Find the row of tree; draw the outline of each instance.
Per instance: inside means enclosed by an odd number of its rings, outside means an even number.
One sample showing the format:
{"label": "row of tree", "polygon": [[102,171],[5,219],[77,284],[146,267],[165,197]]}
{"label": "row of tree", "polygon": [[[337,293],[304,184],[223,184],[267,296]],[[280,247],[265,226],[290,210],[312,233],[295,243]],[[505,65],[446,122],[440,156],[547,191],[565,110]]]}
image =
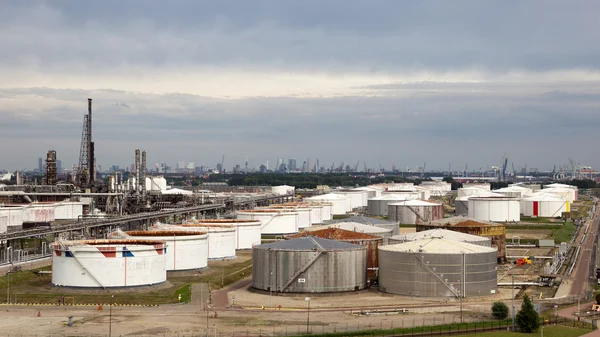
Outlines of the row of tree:
{"label": "row of tree", "polygon": [[[537,331],[540,325],[540,318],[538,314],[535,310],[531,301],[525,293],[521,307],[515,318],[515,323],[519,328],[521,332],[530,333]],[[492,306],[492,314],[495,318],[500,319],[504,319],[508,317],[509,313],[509,309],[507,305],[503,302],[495,302]]]}

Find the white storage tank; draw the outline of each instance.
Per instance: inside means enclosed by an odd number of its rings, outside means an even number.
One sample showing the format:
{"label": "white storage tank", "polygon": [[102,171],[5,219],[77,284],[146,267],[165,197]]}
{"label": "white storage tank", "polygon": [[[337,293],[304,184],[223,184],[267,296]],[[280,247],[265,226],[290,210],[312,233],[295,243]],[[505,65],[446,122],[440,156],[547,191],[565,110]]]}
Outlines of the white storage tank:
{"label": "white storage tank", "polygon": [[486,247],[492,247],[491,242],[491,238],[468,234],[440,228],[434,229],[392,236],[392,237],[388,239],[389,244],[395,244],[419,240],[431,238],[443,238],[449,240],[463,242]]}
{"label": "white storage tank", "polygon": [[353,209],[365,207],[367,206],[367,202],[369,193],[367,191],[353,190],[336,190],[335,193],[336,194],[348,197],[351,201],[351,208]]}
{"label": "white storage tank", "polygon": [[471,197],[469,200],[469,217],[480,221],[503,222],[520,222],[520,203],[519,199],[506,197]]}
{"label": "white storage tank", "polygon": [[388,220],[402,224],[415,224],[428,222],[441,219],[444,214],[443,205],[439,203],[435,203],[421,200],[411,200],[398,203],[393,203],[388,205]]}
{"label": "white storage tank", "polygon": [[18,227],[22,228],[23,222],[24,210],[22,206],[6,206],[4,207],[0,206],[0,217],[5,218],[6,225],[6,229],[4,229],[4,233],[5,232],[9,231],[9,227]]}
{"label": "white storage tank", "polygon": [[50,245],[52,252],[52,283],[57,286],[93,288],[134,287],[161,284],[166,281],[166,241],[154,240],[131,240],[90,240],[55,242]]}
{"label": "white storage tank", "polygon": [[298,212],[298,229],[302,229],[311,227],[312,222],[311,221],[311,216],[312,212],[310,207],[300,206],[276,205],[273,205],[265,207],[258,207],[254,209],[259,210],[265,210],[274,209],[284,211]]}
{"label": "white storage tank", "polygon": [[457,197],[455,200],[455,215],[460,216],[468,216],[468,203],[469,197]]}
{"label": "white storage tank", "polygon": [[578,198],[578,191],[577,189],[569,188],[558,187],[555,187],[551,188],[545,188],[537,192],[540,193],[548,193],[554,195],[554,196],[565,200],[571,203],[577,200]]}
{"label": "white storage tank", "polygon": [[380,216],[387,216],[388,214],[389,207],[388,207],[390,203],[396,203],[408,200],[413,200],[418,199],[419,193],[413,193],[409,194],[401,193],[397,194],[393,193],[394,194],[387,194],[368,200],[367,212],[369,215]]}
{"label": "white storage tank", "polygon": [[46,223],[55,221],[55,203],[39,203],[35,202],[35,203],[28,204],[23,207],[24,213],[23,218],[23,222]]}
{"label": "white storage tank", "polygon": [[351,202],[349,198],[344,196],[339,195],[330,193],[330,194],[319,195],[307,198],[305,199],[310,202],[316,201],[314,202],[320,202],[322,201],[332,203],[332,215],[343,215],[350,211],[351,211]]}
{"label": "white storage tank", "polygon": [[367,192],[366,199],[364,199],[364,204],[366,208],[367,202],[367,200],[373,198],[380,196],[382,191],[381,189],[376,188],[368,186],[364,186],[366,187],[361,187],[353,188],[352,191],[362,191]]}
{"label": "white storage tank", "polygon": [[110,239],[158,240],[165,241],[167,245],[166,256],[166,267],[167,271],[191,270],[207,268],[208,250],[208,236],[206,232],[198,231],[181,231],[156,230],[152,231],[137,231],[115,232],[110,234]]}
{"label": "white storage tank", "polygon": [[561,217],[563,212],[570,212],[570,205],[568,201],[556,197],[550,194],[540,193],[542,194],[534,194],[533,196],[523,199],[521,203],[522,209],[522,215],[530,217]]}
{"label": "white storage tank", "polygon": [[208,260],[218,260],[231,259],[236,257],[236,229],[230,225],[216,225],[183,223],[185,224],[165,225],[154,226],[152,230],[164,230],[175,231],[179,230],[196,231],[208,232]]}
{"label": "white storage tank", "polygon": [[276,209],[265,209],[261,210],[247,210],[237,211],[236,214],[237,219],[244,220],[259,220],[261,223],[261,234],[266,235],[292,234],[298,232],[298,212],[288,211],[284,211]]}
{"label": "white storage tank", "polygon": [[258,220],[223,219],[203,219],[199,220],[195,220],[193,224],[213,226],[214,225],[225,225],[234,227],[236,231],[235,234],[236,249],[239,250],[251,249],[253,246],[261,244],[261,229],[262,223]]}
{"label": "white storage tank", "polygon": [[78,218],[83,215],[83,203],[79,202],[68,202],[66,201],[55,204],[55,220],[73,220]]}
{"label": "white storage tank", "polygon": [[272,186],[272,193],[277,195],[281,195],[294,194],[295,192],[295,188],[294,186],[282,185],[280,186]]}

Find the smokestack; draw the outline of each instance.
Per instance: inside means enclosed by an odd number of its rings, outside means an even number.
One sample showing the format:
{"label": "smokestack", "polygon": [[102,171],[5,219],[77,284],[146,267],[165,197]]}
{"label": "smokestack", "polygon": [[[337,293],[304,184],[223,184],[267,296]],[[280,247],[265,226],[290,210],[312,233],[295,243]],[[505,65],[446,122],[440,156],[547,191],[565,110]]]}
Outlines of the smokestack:
{"label": "smokestack", "polygon": [[140,151],[141,150],[137,149],[135,151],[135,162],[134,166],[135,184],[135,191],[138,192],[139,190],[140,167]]}
{"label": "smokestack", "polygon": [[142,193],[144,193],[145,195],[146,189],[146,150],[142,151],[141,173],[141,179],[140,184]]}
{"label": "smokestack", "polygon": [[88,97],[88,121],[87,119],[88,125],[88,145],[87,143],[88,151],[88,157],[89,181],[91,185],[95,180],[95,154],[94,143],[92,140],[92,99]]}

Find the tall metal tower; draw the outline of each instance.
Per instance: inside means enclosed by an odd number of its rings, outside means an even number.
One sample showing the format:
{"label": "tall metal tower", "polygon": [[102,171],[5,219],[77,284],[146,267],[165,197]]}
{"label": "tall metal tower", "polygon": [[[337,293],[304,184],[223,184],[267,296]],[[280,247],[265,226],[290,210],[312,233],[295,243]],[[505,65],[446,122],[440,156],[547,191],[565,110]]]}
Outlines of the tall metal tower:
{"label": "tall metal tower", "polygon": [[46,184],[49,185],[56,185],[57,183],[57,162],[56,151],[52,150],[49,150],[47,154],[46,165]]}
{"label": "tall metal tower", "polygon": [[94,183],[95,179],[95,168],[94,143],[92,140],[92,99],[88,97],[88,114],[84,115],[84,121],[82,130],[82,134],[80,150],[79,163],[77,171],[77,178],[76,182],[82,187],[86,187]]}

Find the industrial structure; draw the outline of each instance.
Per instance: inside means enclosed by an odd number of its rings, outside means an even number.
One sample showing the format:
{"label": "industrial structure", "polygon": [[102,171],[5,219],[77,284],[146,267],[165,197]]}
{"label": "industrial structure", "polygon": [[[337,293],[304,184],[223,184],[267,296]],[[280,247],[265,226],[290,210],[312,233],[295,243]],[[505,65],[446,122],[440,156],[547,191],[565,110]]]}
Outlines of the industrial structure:
{"label": "industrial structure", "polygon": [[61,241],[55,242],[50,245],[52,252],[52,283],[57,286],[92,288],[102,288],[148,286],[164,283],[166,279],[166,241],[152,240],[133,240],[99,240]]}
{"label": "industrial structure", "polygon": [[425,223],[443,218],[444,212],[443,204],[420,200],[410,200],[397,203],[388,204],[388,220],[402,224],[410,224]]}
{"label": "industrial structure", "polygon": [[419,193],[388,193],[390,194],[385,194],[379,197],[376,197],[368,200],[367,212],[369,215],[380,216],[388,216],[389,204],[391,204],[411,200],[419,199]]}
{"label": "industrial structure", "polygon": [[352,205],[351,201],[349,197],[336,194],[332,193],[327,194],[319,195],[307,198],[304,200],[311,202],[327,202],[332,204],[331,215],[343,215],[352,210]]}
{"label": "industrial structure", "polygon": [[170,231],[166,230],[146,231],[130,231],[124,232],[119,230],[111,233],[109,238],[113,239],[142,240],[157,240],[166,242],[166,271],[192,270],[207,268],[208,252],[208,236],[206,232],[198,231]]}
{"label": "industrial structure", "polygon": [[333,228],[337,228],[345,230],[350,231],[367,234],[383,238],[385,243],[387,243],[387,239],[393,235],[393,230],[390,228],[380,227],[362,224],[363,223],[349,222],[337,222],[337,223],[326,225],[326,227]]}
{"label": "industrial structure", "polygon": [[499,223],[487,222],[475,220],[471,218],[458,216],[456,217],[446,218],[425,224],[416,224],[416,230],[417,232],[429,230],[431,229],[442,228],[463,233],[490,238],[492,247],[497,248],[497,258],[499,263],[506,263],[506,230],[504,225]]}
{"label": "industrial structure", "polygon": [[437,228],[435,229],[398,235],[394,236],[388,239],[389,244],[395,244],[431,238],[443,238],[449,240],[468,243],[487,247],[491,247],[491,239],[489,238],[449,230],[441,228]]}
{"label": "industrial structure", "polygon": [[298,219],[298,212],[285,210],[273,209],[261,209],[259,210],[245,210],[237,211],[236,214],[237,219],[244,220],[257,220],[261,221],[261,234],[273,235],[288,234],[293,234],[299,232]]}
{"label": "industrial structure", "polygon": [[367,268],[369,281],[373,281],[377,278],[378,258],[378,247],[383,244],[383,238],[378,236],[335,228],[326,228],[313,231],[307,231],[291,235],[284,237],[287,239],[292,239],[311,236],[326,239],[346,242],[367,247]]}
{"label": "industrial structure", "polygon": [[310,236],[256,246],[253,250],[252,263],[253,263],[252,286],[257,289],[282,293],[320,293],[350,291],[357,291],[365,288],[367,284],[367,247],[339,241],[324,239]]}
{"label": "industrial structure", "polygon": [[425,297],[467,297],[494,294],[497,288],[496,249],[467,243],[454,241],[443,238],[426,238],[400,244],[388,245],[379,247],[379,289],[383,292],[403,295]]}
{"label": "industrial structure", "polygon": [[52,150],[51,150],[47,152],[46,165],[46,184],[49,185],[56,185],[57,183],[57,160],[56,151]]}
{"label": "industrial structure", "polygon": [[357,223],[372,226],[379,227],[391,230],[392,235],[399,235],[399,226],[398,222],[393,222],[385,220],[378,218],[363,216],[351,216],[351,217],[329,221],[325,222],[329,224],[333,224],[342,222],[346,222]]}
{"label": "industrial structure", "polygon": [[557,218],[563,216],[564,213],[570,212],[570,203],[564,199],[559,198],[551,194],[541,193],[537,193],[529,197],[525,198],[521,201],[521,211],[524,216],[533,217],[540,217]]}
{"label": "industrial structure", "polygon": [[92,99],[88,97],[88,113],[84,117],[82,133],[82,137],[80,149],[79,162],[75,181],[77,182],[79,186],[84,188],[92,186],[94,184],[96,175],[95,170],[95,154],[94,143],[92,139]]}

